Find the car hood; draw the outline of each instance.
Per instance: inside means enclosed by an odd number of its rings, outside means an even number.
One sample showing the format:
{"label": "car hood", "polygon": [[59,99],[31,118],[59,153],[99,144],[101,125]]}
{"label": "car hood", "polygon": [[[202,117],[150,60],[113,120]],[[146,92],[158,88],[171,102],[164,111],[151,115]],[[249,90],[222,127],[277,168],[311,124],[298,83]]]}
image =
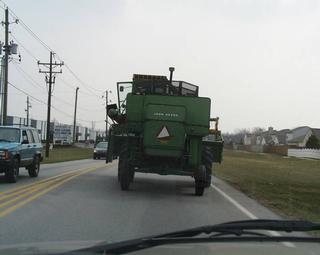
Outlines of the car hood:
{"label": "car hood", "polygon": [[195,255],[193,254],[202,255],[255,255],[257,254],[262,255],[276,254],[279,255],[312,255],[319,254],[318,250],[319,248],[318,244],[308,243],[302,244],[292,247],[288,247],[281,243],[270,243],[254,242],[242,243],[237,242],[233,243],[220,243],[188,244],[167,245],[159,246],[154,248],[142,250],[135,252],[130,253],[130,255],[156,255],[165,254],[188,255]]}
{"label": "car hood", "polygon": [[18,244],[4,245],[0,245],[0,254],[13,255],[22,254],[20,255],[29,254],[55,254],[62,253],[74,250],[90,247],[102,242],[100,241],[55,241],[51,242],[42,242],[28,243]]}
{"label": "car hood", "polygon": [[19,146],[21,144],[19,143],[14,143],[4,142],[0,142],[0,150],[4,150],[4,149],[8,150],[13,149]]}
{"label": "car hood", "polygon": [[[271,254],[288,255],[304,255],[319,254],[319,245],[311,243],[300,243],[293,246],[295,247],[288,247],[281,243],[267,243],[257,242],[239,243],[220,243],[188,244],[165,245],[129,253],[131,255],[160,255],[164,254],[189,255],[195,255],[193,254],[204,255],[220,254],[229,255],[245,255],[256,254],[267,255]],[[49,242],[33,243],[13,245],[0,245],[0,254],[14,255],[19,254],[57,254],[89,247],[102,243],[102,241],[65,241],[61,242]],[[81,254],[92,254],[90,253],[78,253]]]}

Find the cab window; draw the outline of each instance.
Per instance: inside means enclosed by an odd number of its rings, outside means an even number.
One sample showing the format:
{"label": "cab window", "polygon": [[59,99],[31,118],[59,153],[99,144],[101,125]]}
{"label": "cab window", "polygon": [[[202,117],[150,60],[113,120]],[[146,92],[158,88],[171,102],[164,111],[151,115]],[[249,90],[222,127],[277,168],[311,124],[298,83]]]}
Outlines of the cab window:
{"label": "cab window", "polygon": [[28,139],[29,143],[34,143],[34,140],[33,135],[31,131],[32,130],[26,130],[27,132]]}
{"label": "cab window", "polygon": [[32,130],[32,132],[35,144],[36,143],[40,143],[39,135],[37,131],[36,130]]}
{"label": "cab window", "polygon": [[23,142],[28,144],[29,142],[28,136],[26,130],[23,130],[22,133],[22,140]]}

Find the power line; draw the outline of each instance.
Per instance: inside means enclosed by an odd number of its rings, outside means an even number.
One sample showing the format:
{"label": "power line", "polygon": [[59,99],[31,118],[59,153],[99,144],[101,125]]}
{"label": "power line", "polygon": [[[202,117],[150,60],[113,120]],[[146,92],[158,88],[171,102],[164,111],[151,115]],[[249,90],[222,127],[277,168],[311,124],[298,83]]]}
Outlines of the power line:
{"label": "power line", "polygon": [[[11,33],[11,36],[16,40],[18,44],[22,46],[22,47],[34,60],[38,62],[39,60],[31,51],[22,44],[20,40],[18,40],[16,36]],[[74,90],[75,88],[75,86],[70,85],[70,84],[61,78],[60,77],[56,79],[58,79],[60,80],[66,85]],[[89,94],[82,91],[79,92],[89,96],[98,96],[95,94]],[[20,70],[22,71],[34,82],[33,78],[25,72],[26,71]],[[68,65],[67,69],[69,70],[70,68]],[[39,85],[36,81],[35,83],[38,85]],[[42,88],[44,87],[42,86],[41,86]],[[74,72],[73,73],[75,76]]]}
{"label": "power line", "polygon": [[52,96],[52,97],[63,103],[72,107],[74,106],[70,103],[61,99],[62,98],[57,97],[53,95]]}
{"label": "power line", "polygon": [[[27,76],[28,80],[26,81],[31,81],[32,83],[28,82],[34,87],[36,87],[32,84],[34,84],[38,87],[45,90],[45,88],[36,81],[25,71],[21,68],[18,64],[14,63],[15,64],[14,66],[17,71],[21,73],[24,77],[25,79]],[[22,45],[24,48],[32,58],[38,61],[38,59],[26,48]],[[80,107],[77,107],[80,109],[86,111],[94,111],[103,110],[101,109],[88,109]],[[71,88],[74,89],[74,87],[65,81],[61,78],[57,78],[61,81],[66,85]],[[53,97],[68,105],[73,106],[73,105],[55,96]],[[92,96],[94,95],[88,94],[87,93],[80,91],[84,94],[88,96]],[[16,41],[20,44],[21,44],[17,39]],[[15,39],[17,38],[13,36],[14,40]]]}
{"label": "power line", "polygon": [[43,103],[41,104],[47,105],[47,103],[35,97],[21,89],[15,86],[15,85],[8,81],[8,84],[17,90],[33,99],[38,102]]}
{"label": "power line", "polygon": [[[42,90],[43,89],[45,88],[42,86],[37,82],[29,75],[18,65],[17,64],[13,66],[15,66],[16,70],[25,76],[27,76],[30,81],[32,81],[32,83],[31,83],[27,80],[25,80],[29,82],[28,83],[34,87],[38,88],[39,86]],[[73,104],[70,103],[56,96],[52,95],[52,97],[61,102],[72,107],[73,107]],[[77,107],[83,111],[98,111],[103,109],[103,107],[94,109],[91,109],[80,107],[79,106]],[[38,85],[37,86],[37,87],[33,85],[34,84]]]}
{"label": "power line", "polygon": [[[73,116],[72,115],[65,112],[59,109],[52,105],[52,108],[68,117],[72,119],[73,119]],[[101,122],[101,120],[97,121],[93,120],[86,120],[78,118],[76,119],[79,121],[80,121],[88,123],[97,122]],[[103,122],[105,121],[104,119]]]}
{"label": "power line", "polygon": [[[34,100],[42,104],[47,105],[49,105],[46,102],[35,97],[21,89],[16,86],[10,82],[8,82],[10,86],[11,86],[22,93],[28,96]],[[50,106],[57,111],[62,113],[70,117],[71,116],[72,118],[72,116],[66,113],[52,105]]]}
{"label": "power line", "polygon": [[20,42],[21,41],[17,39],[15,35],[13,35],[12,31],[11,34],[11,38],[12,36],[15,40],[27,53],[37,62],[40,60],[29,50]]}
{"label": "power line", "polygon": [[[17,71],[22,74],[27,82],[34,87],[38,89],[38,87],[39,87],[44,90],[45,90],[45,88],[37,82],[26,72],[17,64],[14,65],[14,66]],[[90,109],[78,106],[79,109],[83,111],[93,112],[94,111],[98,111],[103,109],[103,107],[100,108]],[[72,107],[74,105],[64,100],[59,97],[52,95],[55,99],[63,103]],[[28,79],[25,78],[27,77]]]}
{"label": "power line", "polygon": [[[23,20],[18,17],[12,9],[10,9],[4,1],[0,0],[8,9],[9,11],[9,15],[13,17],[14,19],[19,20],[19,24],[35,39],[47,50],[51,52],[53,52],[53,50],[34,32],[32,30]],[[80,77],[71,69],[69,65],[66,65],[67,70],[71,73],[74,78],[91,94],[83,93],[85,92],[81,91],[81,93],[88,95],[92,94],[93,95],[101,99],[101,97],[95,93],[100,93],[98,92],[100,91],[88,85],[80,79]],[[22,73],[24,74],[24,78],[28,77],[28,79],[33,82],[31,83],[43,89],[45,89],[37,82],[27,73],[21,68],[17,66],[15,66],[18,72]],[[21,46],[31,57],[39,63],[39,61],[37,57],[26,47],[12,34],[11,35]],[[47,105],[48,104],[39,99],[20,89],[11,83],[10,84],[10,85],[22,93],[23,93],[29,96],[33,99],[43,104]],[[60,112],[71,117],[71,116],[53,106],[51,107]],[[63,83],[70,87],[70,88],[74,89],[75,87],[65,82]],[[85,120],[81,120],[87,122],[92,122]],[[57,54],[57,58],[61,59]],[[103,91],[101,90],[100,90],[101,93]],[[89,109],[84,109],[87,110]]]}
{"label": "power line", "polygon": [[49,51],[53,51],[52,50],[44,41],[43,42],[40,38],[36,33],[32,31],[30,27],[20,18],[16,15],[14,11],[10,8],[8,6],[3,0],[0,0],[8,9],[11,16],[14,18],[19,20],[19,24],[33,37],[45,48]]}
{"label": "power line", "polygon": [[2,0],[1,2],[5,5],[4,6],[0,6],[1,9],[5,10],[6,5],[5,4]]}
{"label": "power line", "polygon": [[[67,82],[60,77],[55,78],[58,80],[59,80],[67,86],[73,90],[76,89],[76,86],[71,85],[69,82]],[[93,94],[90,94],[81,90],[79,90],[79,93],[83,94],[87,96],[95,97],[96,99],[97,95]]]}
{"label": "power line", "polygon": [[[52,95],[52,97],[61,102],[72,107],[74,107],[74,105],[73,104],[66,101],[56,96]],[[79,107],[76,107],[84,111],[94,111],[103,110],[104,108],[102,107],[98,109],[99,108],[95,109],[89,109],[77,106]]]}
{"label": "power line", "polygon": [[[65,80],[60,77],[55,78],[58,80],[59,80],[67,86],[73,90],[76,89],[76,86],[71,85],[70,83],[65,81]],[[84,94],[88,96],[92,96],[96,97],[96,95],[90,94],[83,91],[79,91],[79,92]]]}
{"label": "power line", "polygon": [[[78,106],[76,107],[79,108],[81,111],[94,112],[102,110],[101,111],[105,108],[101,107],[101,108],[90,109]],[[75,107],[74,106],[73,104],[66,101],[58,97],[53,95],[52,97],[61,102],[71,107]]]}
{"label": "power line", "polygon": [[76,87],[67,82],[60,77],[56,77],[57,80],[59,80],[67,86],[73,90],[76,88]]}
{"label": "power line", "polygon": [[[22,47],[34,60],[38,62],[39,60],[35,55],[22,44],[20,40],[18,40],[16,36],[11,33],[11,36],[16,40],[18,44],[22,46]],[[35,80],[29,75],[24,71],[23,72],[22,68],[19,68],[30,80],[42,88],[45,88],[42,86],[38,84],[40,83],[35,82]],[[59,77],[58,79],[60,80],[66,85],[74,90],[75,88],[75,87],[71,85],[67,82],[61,78]],[[94,94],[89,94],[85,92],[81,91],[79,92],[82,93],[88,96],[92,96],[96,97],[98,95]],[[69,70],[69,66],[67,69]],[[73,73],[75,76],[74,72]],[[17,65],[16,67],[18,67]]]}
{"label": "power line", "polygon": [[[29,81],[29,85],[30,84],[34,87],[38,88],[40,87],[42,89],[46,89],[36,81],[25,71],[17,64],[14,64],[15,69],[20,73],[26,78],[27,77],[30,82],[31,80],[31,84]],[[34,84],[37,86],[32,85]]]}
{"label": "power line", "polygon": [[[47,50],[53,52],[53,50],[42,40],[40,38],[36,33],[32,31],[32,30],[22,19],[18,17],[13,10],[8,7],[10,13],[14,18],[19,20],[19,24],[21,24],[24,29],[34,38]],[[65,67],[84,88],[92,94],[98,97],[101,97],[95,93],[95,91],[99,92],[103,92],[102,90],[98,90],[90,86],[81,80],[77,74],[70,68],[70,66],[65,63]],[[31,56],[37,61],[39,60],[26,48],[26,47],[21,44],[21,46],[25,49],[27,53]],[[61,57],[56,53],[57,54],[55,54],[60,61],[62,61]],[[7,5],[4,1],[0,0],[2,2],[7,6]],[[15,41],[19,42],[18,40]],[[16,39],[14,36],[13,37]]]}
{"label": "power line", "polygon": [[[94,95],[97,95],[95,96],[100,97],[99,95],[95,94],[96,93],[92,91],[97,91],[99,93],[104,92],[101,90],[95,89],[83,82],[75,73],[69,66],[70,65],[65,64],[66,69],[73,75],[78,82],[84,86],[87,90],[88,91]],[[58,59],[61,61],[61,59],[57,54]]]}
{"label": "power line", "polygon": [[[83,87],[94,96],[101,98],[96,92],[98,93],[102,93],[104,91],[96,89],[95,89],[88,85],[80,79],[78,75],[72,70],[68,64],[64,63],[65,65],[65,67],[71,74],[82,86]],[[58,60],[62,61],[60,56],[57,53],[56,55]],[[79,92],[82,93],[89,95],[91,95],[84,92],[80,90]],[[75,89],[75,87],[72,88]]]}
{"label": "power line", "polygon": [[[35,97],[21,89],[16,86],[10,82],[8,82],[8,84],[17,90],[33,99],[34,100],[42,104],[47,105],[47,103],[42,100]],[[62,110],[61,110],[53,105],[51,105],[52,108],[58,112],[64,114],[64,115],[73,119],[73,116],[67,113]],[[77,119],[83,122],[91,123],[93,121],[94,122],[102,122],[101,120],[97,121],[91,120],[91,121],[82,119]]]}
{"label": "power line", "polygon": [[[34,38],[47,50],[50,52],[54,52],[51,47],[42,40],[40,38],[36,33],[32,31],[32,30],[22,19],[18,17],[13,10],[9,8],[7,4],[2,0],[0,0],[8,9],[11,16],[16,19],[19,20],[19,24]],[[101,97],[94,92],[99,92],[103,92],[102,90],[98,90],[90,86],[83,82],[75,72],[66,64],[64,65],[67,69],[74,77],[87,91],[96,96],[100,98]],[[36,60],[38,61],[38,60],[27,48],[22,45],[22,46],[26,51],[31,56]],[[63,61],[62,60],[58,54],[56,53],[57,58],[61,61]]]}

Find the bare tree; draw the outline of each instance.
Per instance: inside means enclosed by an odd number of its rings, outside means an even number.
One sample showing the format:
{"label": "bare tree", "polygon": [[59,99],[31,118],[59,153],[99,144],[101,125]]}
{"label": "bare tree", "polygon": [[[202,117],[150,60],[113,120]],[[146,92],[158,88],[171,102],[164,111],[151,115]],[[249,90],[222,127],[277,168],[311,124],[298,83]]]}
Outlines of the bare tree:
{"label": "bare tree", "polygon": [[260,134],[265,131],[266,131],[266,129],[262,127],[254,127],[253,129],[252,127],[252,132],[250,133],[254,134],[258,135],[256,134]]}
{"label": "bare tree", "polygon": [[249,134],[250,133],[250,129],[246,128],[239,128],[241,129],[236,129],[234,133],[235,135],[239,134],[244,135],[245,134]]}

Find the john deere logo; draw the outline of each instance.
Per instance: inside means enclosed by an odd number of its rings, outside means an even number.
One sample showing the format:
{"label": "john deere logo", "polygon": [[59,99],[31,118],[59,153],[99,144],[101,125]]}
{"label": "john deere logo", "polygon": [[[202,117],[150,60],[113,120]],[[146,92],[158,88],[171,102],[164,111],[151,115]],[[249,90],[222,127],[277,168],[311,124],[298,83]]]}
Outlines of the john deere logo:
{"label": "john deere logo", "polygon": [[168,141],[172,139],[172,137],[169,132],[168,128],[166,126],[162,126],[159,131],[156,137],[159,141],[163,143],[167,143]]}
{"label": "john deere logo", "polygon": [[166,113],[156,112],[155,111],[154,116],[169,117],[179,117],[179,114],[175,113]]}

